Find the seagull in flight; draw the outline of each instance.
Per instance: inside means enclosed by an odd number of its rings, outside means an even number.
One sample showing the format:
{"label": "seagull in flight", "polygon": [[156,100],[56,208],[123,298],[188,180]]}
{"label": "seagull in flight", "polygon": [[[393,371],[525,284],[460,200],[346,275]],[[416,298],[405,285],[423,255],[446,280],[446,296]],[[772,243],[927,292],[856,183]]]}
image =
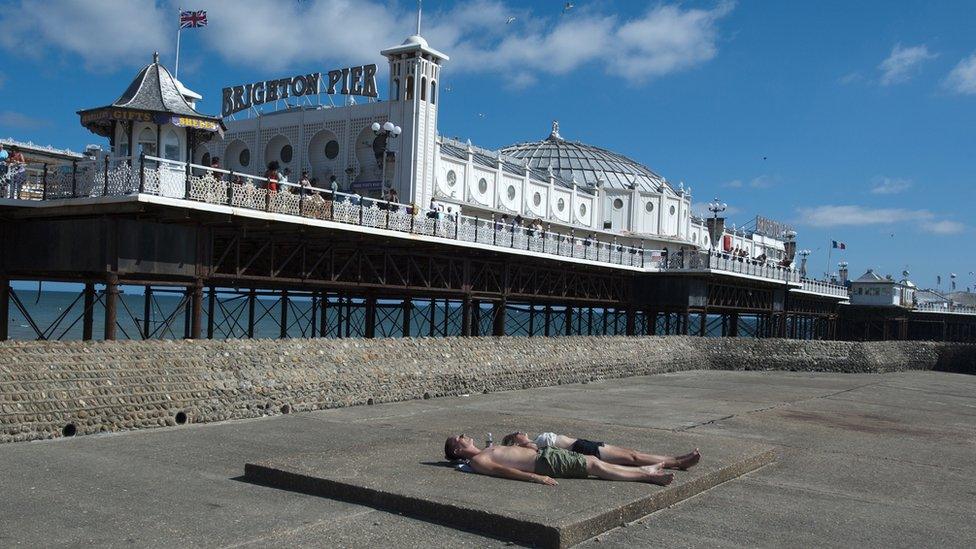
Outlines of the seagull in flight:
{"label": "seagull in flight", "polygon": [[515,16],[511,16],[507,18],[506,23],[506,24],[510,24],[516,21],[517,18]]}
{"label": "seagull in flight", "polygon": [[478,117],[482,119],[486,118],[486,114],[484,113],[478,113]]}
{"label": "seagull in flight", "polygon": [[566,2],[563,9],[563,13],[565,13],[569,11],[575,7],[575,5],[571,2]]}

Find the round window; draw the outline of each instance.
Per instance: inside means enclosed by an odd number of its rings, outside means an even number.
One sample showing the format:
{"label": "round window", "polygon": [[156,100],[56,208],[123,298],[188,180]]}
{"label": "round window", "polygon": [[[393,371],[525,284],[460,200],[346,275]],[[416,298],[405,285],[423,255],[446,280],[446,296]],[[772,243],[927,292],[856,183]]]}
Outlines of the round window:
{"label": "round window", "polygon": [[533,204],[538,207],[541,203],[541,195],[539,192],[535,192],[533,196]]}
{"label": "round window", "polygon": [[586,205],[584,204],[580,204],[579,211],[580,216],[582,217],[586,215]]}
{"label": "round window", "polygon": [[559,198],[557,202],[557,207],[558,211],[562,212],[565,208],[565,201],[563,198]]}
{"label": "round window", "polygon": [[671,205],[669,210],[670,214],[671,215],[673,216],[675,214],[676,210],[675,206],[673,205]]}
{"label": "round window", "polygon": [[238,160],[240,165],[243,167],[247,167],[250,162],[250,154],[249,150],[245,148],[240,152]]}
{"label": "round window", "polygon": [[704,235],[703,238],[703,244],[708,245],[709,243],[709,239],[708,235]]}
{"label": "round window", "polygon": [[451,170],[449,170],[446,175],[446,179],[448,186],[453,187],[455,186],[457,178],[455,171]]}
{"label": "round window", "polygon": [[487,192],[488,188],[488,184],[485,178],[481,178],[478,183],[478,186],[479,192],[483,194]]}
{"label": "round window", "polygon": [[209,153],[209,152],[205,153],[204,153],[201,159],[201,165],[209,167],[211,163],[211,157]]}
{"label": "round window", "polygon": [[510,200],[514,199],[516,195],[516,190],[514,186],[510,185],[507,190],[507,195]]}
{"label": "round window", "polygon": [[698,237],[697,233],[693,233],[692,238],[693,243],[697,243]]}
{"label": "round window", "polygon": [[654,208],[654,206],[653,202],[647,202],[645,205],[645,210],[649,213],[653,212]]}
{"label": "round window", "polygon": [[624,204],[623,203],[622,199],[616,197],[613,201],[613,208],[618,210],[622,209]]}
{"label": "round window", "polygon": [[293,156],[293,150],[291,145],[284,145],[280,152],[280,158],[283,163],[291,163]]}
{"label": "round window", "polygon": [[339,151],[339,143],[335,140],[330,140],[325,146],[324,153],[327,159],[331,160],[335,159],[338,155]]}

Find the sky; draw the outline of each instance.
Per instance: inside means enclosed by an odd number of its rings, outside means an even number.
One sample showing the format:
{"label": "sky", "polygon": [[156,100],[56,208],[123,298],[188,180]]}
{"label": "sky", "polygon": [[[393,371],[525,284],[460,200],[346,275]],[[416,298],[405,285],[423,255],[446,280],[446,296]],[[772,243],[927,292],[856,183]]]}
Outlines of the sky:
{"label": "sky", "polygon": [[[959,287],[976,286],[976,219],[976,32],[976,2],[841,2],[576,0],[568,10],[564,1],[467,0],[426,1],[423,8],[422,32],[431,46],[452,56],[442,71],[439,132],[490,148],[547,137],[553,119],[559,119],[561,136],[617,151],[692,189],[697,208],[716,197],[729,204],[729,223],[746,224],[758,214],[794,225],[801,249],[811,249],[810,272],[819,275],[827,269],[830,240],[845,242],[848,250],[829,255],[831,272],[841,258],[849,262],[854,278],[870,268],[897,276],[906,269],[921,286],[932,287],[956,272]],[[75,111],[113,102],[157,49],[164,64],[173,68],[178,2],[143,0],[8,0],[0,2],[0,136],[75,149],[104,141],[81,127]],[[379,49],[398,44],[416,29],[416,2],[389,0],[181,0],[184,9],[208,10],[209,27],[182,31],[179,79],[205,97],[197,108],[217,115],[223,86],[375,62],[384,71]]]}

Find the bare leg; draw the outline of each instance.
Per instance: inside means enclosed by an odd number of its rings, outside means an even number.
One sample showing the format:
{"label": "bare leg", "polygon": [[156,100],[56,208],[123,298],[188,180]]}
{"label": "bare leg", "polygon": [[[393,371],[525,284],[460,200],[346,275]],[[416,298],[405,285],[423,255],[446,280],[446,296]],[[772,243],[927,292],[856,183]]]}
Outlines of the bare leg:
{"label": "bare leg", "polygon": [[592,475],[605,480],[641,482],[651,483],[666,486],[673,480],[673,474],[662,472],[660,466],[655,465],[638,467],[630,467],[608,463],[592,456],[587,456],[587,472]]}
{"label": "bare leg", "polygon": [[700,461],[700,454],[697,449],[691,453],[680,456],[668,456],[643,453],[631,449],[610,445],[605,445],[600,448],[600,459],[612,464],[631,466],[660,465],[665,468],[686,470]]}

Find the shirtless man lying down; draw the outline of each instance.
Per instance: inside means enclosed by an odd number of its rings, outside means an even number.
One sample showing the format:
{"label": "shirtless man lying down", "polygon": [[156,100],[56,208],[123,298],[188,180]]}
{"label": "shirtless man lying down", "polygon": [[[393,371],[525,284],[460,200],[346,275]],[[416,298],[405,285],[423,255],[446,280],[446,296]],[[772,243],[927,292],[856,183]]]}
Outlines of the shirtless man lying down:
{"label": "shirtless man lying down", "polygon": [[561,448],[586,455],[594,456],[609,463],[631,466],[658,465],[670,469],[686,470],[698,463],[701,457],[700,453],[697,448],[692,452],[678,456],[668,456],[645,453],[630,449],[580,438],[576,438],[549,432],[540,434],[532,440],[525,432],[516,432],[505,436],[502,443],[507,446],[513,445],[536,449],[551,447]]}
{"label": "shirtless man lying down", "polygon": [[609,463],[593,456],[588,456],[560,448],[548,447],[538,450],[521,446],[493,446],[483,449],[479,448],[471,437],[461,434],[447,439],[445,443],[445,457],[449,460],[467,459],[472,469],[477,473],[504,478],[550,485],[558,484],[554,478],[586,478],[591,475],[606,480],[645,482],[665,486],[673,480],[673,474],[661,471],[661,465],[626,466]]}

